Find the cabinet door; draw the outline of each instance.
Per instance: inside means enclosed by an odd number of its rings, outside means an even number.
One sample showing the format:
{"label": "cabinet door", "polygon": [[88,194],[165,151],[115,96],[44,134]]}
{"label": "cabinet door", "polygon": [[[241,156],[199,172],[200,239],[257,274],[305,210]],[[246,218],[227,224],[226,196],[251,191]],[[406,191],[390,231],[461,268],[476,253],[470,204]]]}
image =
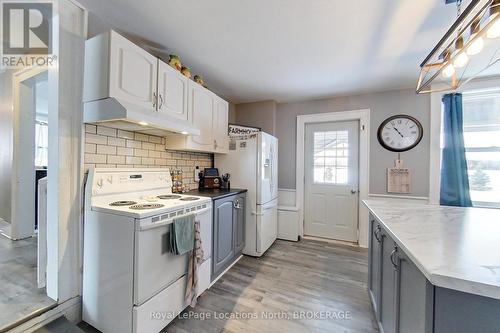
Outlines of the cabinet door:
{"label": "cabinet door", "polygon": [[245,244],[245,224],[246,210],[245,212],[246,207],[245,203],[246,203],[246,194],[241,194],[236,196],[234,201],[234,205],[235,209],[234,216],[235,220],[234,225],[235,233],[234,237],[235,241],[235,254],[236,256],[241,254],[244,248]]}
{"label": "cabinet door", "polygon": [[214,233],[212,257],[212,262],[213,266],[212,273],[212,280],[225,270],[232,262],[234,255],[234,244],[233,239],[234,235],[233,222],[233,197],[229,197],[214,201],[214,226],[213,231]]}
{"label": "cabinet door", "polygon": [[425,277],[407,256],[400,250],[398,250],[398,271],[397,278],[398,282],[397,291],[398,318],[397,322],[398,332],[432,332],[433,300],[433,286],[429,283]]}
{"label": "cabinet door", "polygon": [[395,302],[396,280],[396,271],[393,262],[393,258],[396,247],[395,242],[387,235],[382,230],[382,248],[381,275],[380,306],[380,322],[385,333],[396,333],[396,311]]}
{"label": "cabinet door", "polygon": [[124,100],[147,109],[156,110],[156,105],[157,75],[158,59],[143,49],[113,31],[111,32],[110,57],[110,69],[109,88],[110,96]]}
{"label": "cabinet door", "polygon": [[188,81],[189,79],[167,64],[159,60],[158,77],[158,111],[166,113],[176,118],[184,120],[188,120],[188,107],[187,103],[188,99]]}
{"label": "cabinet door", "polygon": [[214,95],[206,89],[193,81],[189,81],[189,100],[188,98],[189,110],[188,119],[196,128],[200,129],[201,132],[199,136],[191,136],[190,138],[192,146],[191,149],[196,149],[208,151],[213,151],[215,148],[212,130],[213,126]]}
{"label": "cabinet door", "polygon": [[380,293],[381,273],[381,269],[380,271],[382,257],[381,248],[382,235],[381,234],[381,227],[377,220],[370,215],[370,234],[371,236],[369,242],[369,288],[370,296],[371,300],[377,320],[380,320]]}
{"label": "cabinet door", "polygon": [[214,102],[215,105],[214,110],[213,130],[214,136],[215,152],[222,153],[228,153],[229,149],[228,124],[228,117],[229,107],[228,102],[216,96]]}

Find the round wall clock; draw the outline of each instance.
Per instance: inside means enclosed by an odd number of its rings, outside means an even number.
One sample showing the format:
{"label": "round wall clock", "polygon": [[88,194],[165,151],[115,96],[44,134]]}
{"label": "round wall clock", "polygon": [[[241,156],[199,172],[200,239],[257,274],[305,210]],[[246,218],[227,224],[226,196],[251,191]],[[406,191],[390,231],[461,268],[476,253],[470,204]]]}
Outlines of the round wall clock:
{"label": "round wall clock", "polygon": [[413,117],[406,115],[396,115],[388,118],[379,126],[377,136],[379,143],[385,148],[391,151],[398,152],[402,152],[407,151],[415,147],[421,141],[423,134],[423,128],[420,122]]}

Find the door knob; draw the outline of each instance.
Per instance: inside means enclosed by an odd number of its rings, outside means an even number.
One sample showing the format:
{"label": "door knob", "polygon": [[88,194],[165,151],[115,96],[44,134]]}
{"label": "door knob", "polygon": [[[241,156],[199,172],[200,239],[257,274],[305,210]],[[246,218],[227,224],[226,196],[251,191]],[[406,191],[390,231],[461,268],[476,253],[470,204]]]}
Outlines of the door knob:
{"label": "door knob", "polygon": [[352,188],[350,192],[352,193],[350,194],[356,194],[357,192],[357,190],[353,189]]}

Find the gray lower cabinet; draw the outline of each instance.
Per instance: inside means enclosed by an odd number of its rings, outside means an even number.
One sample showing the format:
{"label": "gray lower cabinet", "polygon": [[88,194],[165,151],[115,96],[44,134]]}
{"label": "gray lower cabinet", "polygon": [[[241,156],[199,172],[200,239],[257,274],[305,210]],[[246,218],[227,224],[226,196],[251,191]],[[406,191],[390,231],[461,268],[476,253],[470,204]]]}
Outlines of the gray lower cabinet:
{"label": "gray lower cabinet", "polygon": [[432,332],[433,316],[433,287],[419,270],[394,241],[374,217],[370,215],[370,228],[371,232],[369,258],[369,279],[368,283],[371,302],[381,331],[385,333],[408,332]]}
{"label": "gray lower cabinet", "polygon": [[421,272],[406,255],[403,251],[398,250],[395,255],[395,260],[397,263],[397,284],[396,301],[397,315],[396,326],[398,332],[432,332],[433,316],[433,298],[434,289],[432,285]]}
{"label": "gray lower cabinet", "polygon": [[368,286],[370,298],[381,333],[463,333],[476,332],[487,333],[500,332],[500,301],[496,299],[475,295],[432,285],[405,252],[400,249],[380,222],[370,214],[369,265],[369,277]]}
{"label": "gray lower cabinet", "polygon": [[393,240],[389,237],[382,228],[382,249],[381,254],[382,256],[380,274],[381,283],[380,298],[380,315],[379,320],[380,324],[383,328],[384,333],[391,333],[396,332],[396,311],[395,304],[396,302],[395,298],[396,292],[396,272],[393,263],[393,258],[394,254],[397,249]]}
{"label": "gray lower cabinet", "polygon": [[245,198],[246,194],[243,193],[214,200],[213,207],[213,235],[212,258],[212,270],[211,279],[214,280],[240,256],[245,244]]}
{"label": "gray lower cabinet", "polygon": [[368,283],[370,298],[376,315],[376,319],[380,321],[379,312],[380,305],[381,273],[381,258],[382,244],[381,225],[370,215],[370,233],[369,246],[370,250],[368,264],[369,262],[369,278]]}

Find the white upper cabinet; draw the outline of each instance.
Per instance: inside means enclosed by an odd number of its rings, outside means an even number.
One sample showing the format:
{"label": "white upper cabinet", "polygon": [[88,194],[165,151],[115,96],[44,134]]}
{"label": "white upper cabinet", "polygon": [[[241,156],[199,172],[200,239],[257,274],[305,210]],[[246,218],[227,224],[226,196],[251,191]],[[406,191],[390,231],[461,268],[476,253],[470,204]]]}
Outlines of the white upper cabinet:
{"label": "white upper cabinet", "polygon": [[[138,131],[161,130],[168,135],[167,148],[175,150],[188,150],[215,153],[227,153],[229,144],[228,133],[228,103],[204,87],[182,75],[181,73],[114,31],[109,31],[86,41],[85,58],[84,101],[88,111],[88,122],[106,121],[113,120],[114,126],[122,126],[123,121],[118,124],[117,120],[124,118],[125,124],[120,128]],[[96,117],[96,112],[103,113],[104,117]],[[188,135],[172,134],[168,133],[189,133]],[[110,106],[114,107],[111,113]]]}
{"label": "white upper cabinet", "polygon": [[143,49],[128,40],[114,31],[111,31],[86,41],[84,101],[90,101],[108,97],[112,97],[129,102],[147,109],[156,110],[156,96],[158,72],[158,59]]}
{"label": "white upper cabinet", "polygon": [[228,124],[228,117],[229,107],[228,102],[222,99],[215,95],[214,102],[213,125],[213,135],[215,142],[215,152],[222,153],[228,153],[229,149]]}
{"label": "white upper cabinet", "polygon": [[167,136],[167,148],[175,150],[189,150],[216,153],[228,153],[229,139],[227,134],[228,126],[228,103],[207,89],[193,81],[189,80],[188,85],[188,119],[194,127],[200,129],[201,133],[199,136],[189,135],[183,137],[179,136]]}
{"label": "white upper cabinet", "polygon": [[194,126],[200,129],[201,133],[199,136],[191,136],[191,140],[193,144],[193,148],[210,151],[214,150],[214,142],[212,130],[213,128],[213,117],[214,101],[213,94],[208,90],[193,81],[189,82],[189,114],[188,118]]}
{"label": "white upper cabinet", "polygon": [[164,112],[176,118],[184,120],[188,120],[188,78],[184,76],[167,64],[160,60],[158,67],[158,109],[160,112]]}

